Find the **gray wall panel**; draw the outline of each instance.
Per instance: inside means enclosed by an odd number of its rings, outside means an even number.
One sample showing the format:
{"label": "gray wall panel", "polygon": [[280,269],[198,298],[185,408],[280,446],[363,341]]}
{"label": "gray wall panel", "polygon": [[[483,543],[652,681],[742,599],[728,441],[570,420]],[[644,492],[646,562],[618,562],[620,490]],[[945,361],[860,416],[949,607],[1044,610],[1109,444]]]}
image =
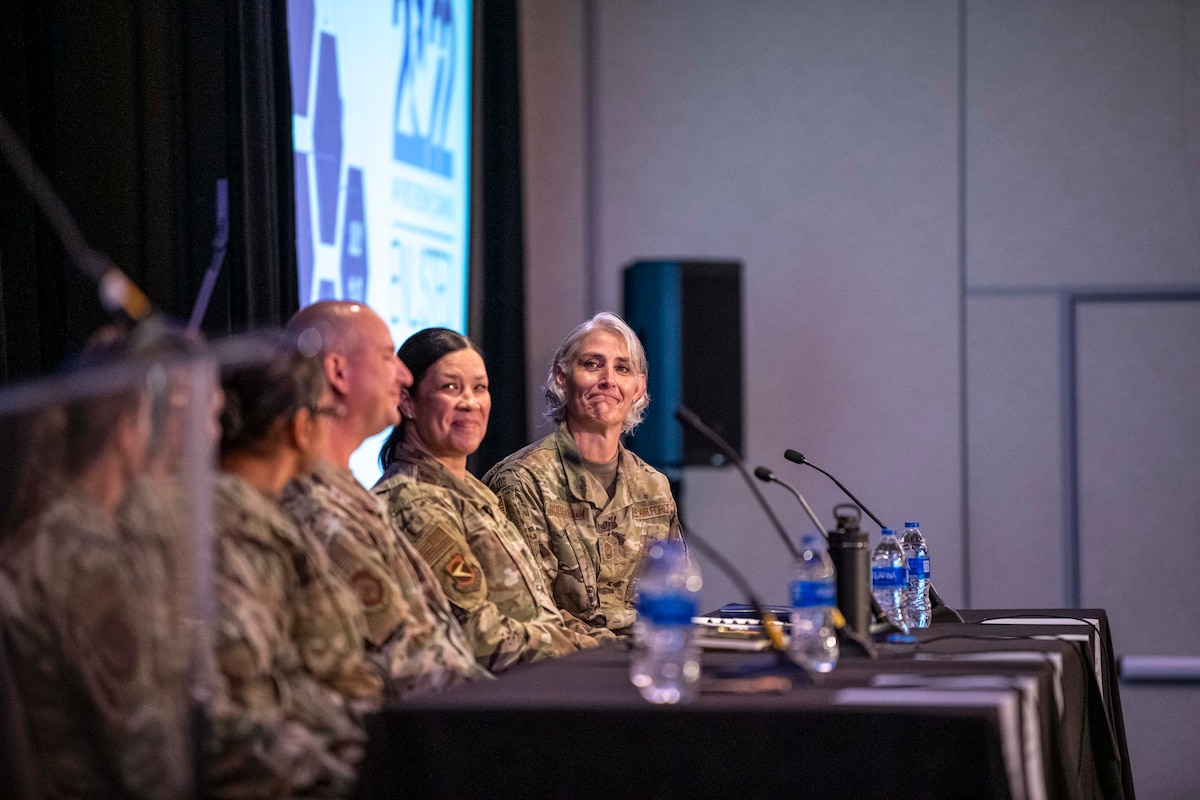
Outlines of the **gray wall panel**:
{"label": "gray wall panel", "polygon": [[[689,2],[605,2],[595,5],[595,193],[597,257],[604,305],[618,306],[621,267],[644,256],[732,257],[744,261],[746,448],[751,463],[765,463],[798,482],[827,523],[837,495],[816,472],[789,471],[782,450],[794,446],[843,480],[892,526],[919,518],[934,543],[938,585],[948,600],[961,601],[961,532],[956,145],[957,3],[943,1],[899,4]],[[714,533],[770,596],[786,585],[789,567],[772,540],[758,544],[735,529]],[[705,477],[706,502],[741,510],[742,525],[758,527],[761,516],[736,475]],[[706,524],[706,507],[685,500],[694,525]],[[748,549],[760,547],[772,556],[764,567]],[[712,364],[714,386],[722,382],[721,364]]]}
{"label": "gray wall panel", "polygon": [[1200,491],[1200,314],[1200,302],[1158,303],[1081,304],[1078,313],[1079,503],[1082,604],[1106,607],[1123,652],[1200,655],[1200,630],[1195,614],[1200,605]]}
{"label": "gray wall panel", "polygon": [[[1200,794],[1200,760],[1196,757],[1200,739],[1196,720],[1200,719],[1200,685],[1159,686],[1126,684],[1120,688],[1134,782],[1138,797],[1144,800],[1195,800]],[[1120,648],[1123,637],[1118,629],[1114,634],[1115,644]]]}
{"label": "gray wall panel", "polygon": [[544,407],[542,384],[555,350],[567,333],[587,316],[586,178],[587,170],[586,99],[584,91],[586,75],[586,18],[583,0],[523,0],[519,19],[521,47],[522,179],[524,214],[526,300],[532,322],[526,328],[528,417],[530,436],[542,435],[553,429],[541,414]]}
{"label": "gray wall panel", "polygon": [[[1167,414],[1162,397],[1195,398],[1196,368],[1141,371],[1139,390],[1096,392],[1119,352],[1164,352],[1173,323],[1153,321],[1170,306],[1156,305],[1119,335],[1081,317],[1079,426],[1059,390],[1071,386],[1056,309],[1072,292],[1155,288],[1194,292],[1200,282],[1200,206],[1194,197],[1200,156],[1200,3],[1049,0],[996,3],[942,0],[903,3],[686,0],[523,0],[522,46],[535,48],[524,87],[539,145],[526,148],[531,227],[530,360],[537,372],[566,327],[585,312],[620,307],[620,268],[635,258],[665,256],[736,258],[744,262],[745,419],[747,456],[797,484],[825,520],[840,496],[819,474],[783,463],[782,449],[794,446],[840,477],[892,525],[917,516],[933,540],[937,583],[952,604],[963,602],[963,536],[970,536],[972,605],[1059,605],[1066,587],[1065,543],[1081,534],[1083,602],[1109,606],[1118,649],[1147,643],[1129,603],[1137,592],[1111,578],[1114,532],[1092,540],[1097,521],[1143,540],[1177,542],[1155,525],[1184,527],[1188,519],[1131,504],[1138,473],[1187,472],[1175,450],[1149,436],[1121,441],[1126,504],[1112,511],[1097,492],[1117,462],[1107,449],[1134,413],[1160,425]],[[733,471],[690,469],[683,506],[692,524],[729,552],[768,601],[783,598],[787,560]],[[1164,758],[1137,763],[1147,753],[1176,753],[1189,705],[1163,702],[1144,712],[1159,724],[1129,724],[1135,775],[1146,797],[1171,781]],[[794,535],[806,527],[790,497],[762,487]],[[732,587],[709,568],[704,595],[710,606],[735,597]],[[990,569],[994,559],[1012,561],[1023,561],[1016,575]],[[1148,577],[1166,586],[1178,581],[1174,565]],[[1166,612],[1180,627],[1186,619],[1165,595]],[[1073,487],[1079,487],[1080,524],[1072,525]],[[1200,790],[1193,774],[1182,771],[1184,793]],[[1078,460],[1066,447],[1078,432]]]}
{"label": "gray wall panel", "polygon": [[1028,0],[1002,3],[969,3],[966,131],[968,146],[969,281],[971,285],[1154,284],[1196,280],[1200,239],[1198,219],[1196,129],[1198,69],[1195,4],[1174,2],[1132,3],[1115,0],[1085,4]]}
{"label": "gray wall panel", "polygon": [[1056,296],[970,298],[967,305],[968,493],[971,532],[970,551],[971,605],[982,608],[1055,607],[1064,604],[1062,520],[1063,516],[1059,326],[1059,302]]}

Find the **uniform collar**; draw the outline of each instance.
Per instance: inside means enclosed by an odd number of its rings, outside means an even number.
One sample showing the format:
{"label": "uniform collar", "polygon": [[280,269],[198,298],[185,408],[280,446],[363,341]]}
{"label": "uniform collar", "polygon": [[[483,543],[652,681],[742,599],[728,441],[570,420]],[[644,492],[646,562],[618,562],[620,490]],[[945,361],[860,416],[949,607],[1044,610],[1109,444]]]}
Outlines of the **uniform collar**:
{"label": "uniform collar", "polygon": [[[586,468],[581,454],[565,422],[561,422],[555,434],[554,443],[559,453],[559,460],[563,467],[566,486],[573,500],[589,502],[598,509],[602,509],[612,503],[618,506],[626,504],[623,476],[630,470],[629,458],[626,450],[622,444],[618,442],[617,483],[616,492],[611,501],[606,492],[599,482]],[[574,455],[563,456],[566,452]]]}
{"label": "uniform collar", "polygon": [[230,511],[236,510],[244,515],[265,521],[267,526],[238,525],[237,535],[268,542],[279,536],[292,541],[290,524],[288,519],[276,501],[252,486],[239,476],[231,473],[219,473],[216,477],[216,492],[226,504]]}
{"label": "uniform collar", "polygon": [[452,491],[459,495],[480,503],[498,502],[494,494],[471,474],[467,472],[461,480],[454,475],[434,457],[426,452],[413,447],[405,443],[396,452],[395,460],[389,467],[385,475],[385,480],[397,475],[403,475],[421,482]]}

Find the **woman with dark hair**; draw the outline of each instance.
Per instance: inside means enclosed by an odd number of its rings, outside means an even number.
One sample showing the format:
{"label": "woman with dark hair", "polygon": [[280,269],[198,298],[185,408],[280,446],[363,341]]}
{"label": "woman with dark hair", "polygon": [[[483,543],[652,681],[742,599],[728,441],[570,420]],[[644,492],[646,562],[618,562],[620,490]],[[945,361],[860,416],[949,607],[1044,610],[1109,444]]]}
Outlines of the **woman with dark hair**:
{"label": "woman with dark hair", "polygon": [[325,420],[339,411],[330,403],[322,365],[290,346],[276,345],[266,359],[233,369],[222,380],[226,403],[221,417],[220,470],[215,489],[216,554],[214,564],[217,617],[215,640],[220,685],[214,702],[207,789],[213,796],[344,795],[349,790],[365,739],[358,713],[378,705],[383,681],[369,670],[364,659],[365,622],[355,594],[335,572],[322,545],[295,525],[279,506],[279,497],[287,481],[311,468],[325,432]]}
{"label": "woman with dark hair", "polygon": [[397,353],[413,374],[413,385],[400,396],[401,422],[395,426],[379,457],[386,473],[373,490],[385,498],[399,530],[406,532],[438,577],[474,647],[477,661],[495,673],[516,664],[559,655],[595,645],[610,635],[595,635],[576,622],[569,626],[555,606],[525,541],[505,516],[494,493],[466,471],[466,458],[476,450],[486,433],[491,405],[487,373],[481,353],[467,338],[444,328],[429,328],[412,335]]}
{"label": "woman with dark hair", "polygon": [[633,579],[646,541],[681,535],[676,507],[667,478],[622,445],[620,437],[640,424],[649,402],[646,386],[648,368],[644,350],[634,331],[619,316],[603,311],[574,329],[560,346],[551,363],[545,386],[548,418],[558,426],[554,433],[502,460],[483,479],[500,499],[506,514],[540,558],[545,578],[559,609],[593,627],[628,634],[636,618]]}

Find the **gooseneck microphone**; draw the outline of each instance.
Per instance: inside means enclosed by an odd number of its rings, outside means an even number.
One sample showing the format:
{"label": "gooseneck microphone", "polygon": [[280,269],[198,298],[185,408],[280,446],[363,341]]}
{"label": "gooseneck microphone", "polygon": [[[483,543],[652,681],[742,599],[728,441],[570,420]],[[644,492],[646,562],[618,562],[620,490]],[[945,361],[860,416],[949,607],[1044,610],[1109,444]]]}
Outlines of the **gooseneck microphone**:
{"label": "gooseneck microphone", "polygon": [[784,454],[784,459],[800,465],[807,465],[827,476],[847,495],[856,506],[870,517],[881,529],[887,527],[868,509],[839,481],[829,473],[806,459],[804,455],[793,449],[787,449]]}
{"label": "gooseneck microphone", "polygon": [[769,483],[775,483],[781,486],[791,493],[801,505],[809,518],[813,523],[817,532],[828,542],[828,536],[820,521],[804,498],[794,487],[780,479],[769,469],[764,466],[757,466],[753,474],[761,481]]}
{"label": "gooseneck microphone", "polygon": [[[694,546],[712,561],[723,574],[728,577],[763,623],[763,631],[773,650],[781,660],[787,657],[787,649],[782,640],[781,625],[776,624],[776,617],[761,604],[747,580],[713,545],[709,544],[684,523],[682,508],[676,507],[676,513],[679,519],[684,541],[689,546]],[[569,450],[561,450],[560,455],[564,460],[577,467],[581,467],[583,463],[582,457],[576,452]]]}
{"label": "gooseneck microphone", "polygon": [[[875,612],[875,603],[869,592],[869,571],[857,573],[848,568],[854,565],[839,563],[828,534],[807,502],[797,489],[780,479],[768,468],[759,465],[754,473],[759,480],[778,484],[789,491],[799,502],[830,549],[831,557],[835,558],[838,603],[835,624],[840,643],[847,651],[873,658],[877,657],[873,647],[866,637],[870,632],[866,614]],[[859,607],[866,609],[860,614]],[[847,618],[854,620],[853,625]],[[860,590],[860,586],[868,587]]]}
{"label": "gooseneck microphone", "polygon": [[[856,496],[831,474],[811,462],[801,453],[793,449],[787,449],[784,454],[785,459],[800,465],[807,465],[820,472],[834,482],[853,503],[873,520],[881,529],[886,527]],[[962,622],[961,616],[943,601],[930,580],[929,587],[930,604],[935,614],[940,609],[945,609],[944,613],[938,616],[950,617],[952,621]]]}
{"label": "gooseneck microphone", "polygon": [[741,574],[717,549],[697,535],[693,529],[684,527],[681,514],[680,526],[684,533],[685,542],[694,546],[715,564],[720,571],[727,577],[742,594],[748,604],[758,615],[763,624],[763,631],[773,650],[782,659],[788,658],[788,651],[782,639],[781,627],[774,614],[766,609],[759,600],[747,580]]}
{"label": "gooseneck microphone", "polygon": [[743,460],[737,453],[723,438],[710,428],[692,411],[684,405],[678,405],[675,412],[675,419],[685,426],[694,430],[721,450],[739,471],[757,501],[766,514],[776,532],[784,542],[793,560],[799,560],[800,554],[795,545],[751,478]]}
{"label": "gooseneck microphone", "polygon": [[[749,585],[725,559],[719,556],[714,548],[695,538],[697,545],[711,557],[715,556],[714,561],[734,582],[738,589],[743,592],[752,608],[758,613],[775,655],[775,659],[768,668],[784,669],[808,676],[808,671],[791,660],[782,639],[781,628],[772,612],[759,603]],[[694,430],[721,450],[739,471],[754,496],[767,515],[773,526],[788,548],[794,560],[799,560],[800,554],[781,524],[754,484],[740,456],[722,437],[710,428],[692,411],[684,405],[678,405],[675,412],[675,419],[681,424]],[[761,670],[760,666],[751,666],[741,672],[753,673]],[[677,510],[683,527],[682,511]]]}
{"label": "gooseneck microphone", "polygon": [[84,276],[96,284],[102,307],[111,314],[121,311],[136,323],[151,316],[153,309],[148,298],[110,258],[90,246],[76,222],[46,176],[37,166],[30,153],[3,115],[0,115],[0,152],[43,215],[69,259]]}

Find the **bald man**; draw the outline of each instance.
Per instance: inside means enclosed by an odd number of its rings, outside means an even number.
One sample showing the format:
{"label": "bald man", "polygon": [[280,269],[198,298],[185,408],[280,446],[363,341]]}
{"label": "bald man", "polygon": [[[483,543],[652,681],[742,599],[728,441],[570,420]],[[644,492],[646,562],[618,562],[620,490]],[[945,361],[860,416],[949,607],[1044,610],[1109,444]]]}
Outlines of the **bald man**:
{"label": "bald man", "polygon": [[356,592],[367,619],[368,656],[385,680],[390,698],[441,690],[488,675],[475,661],[472,647],[456,619],[438,581],[407,537],[396,533],[382,501],[357,482],[349,468],[349,457],[367,438],[398,422],[400,390],[412,383],[412,375],[396,355],[389,329],[376,313],[363,304],[344,301],[322,301],[300,310],[288,324],[303,351],[320,355],[339,413],[333,420],[319,461],[310,475],[292,482],[284,492],[284,507],[324,543],[336,567]]}

